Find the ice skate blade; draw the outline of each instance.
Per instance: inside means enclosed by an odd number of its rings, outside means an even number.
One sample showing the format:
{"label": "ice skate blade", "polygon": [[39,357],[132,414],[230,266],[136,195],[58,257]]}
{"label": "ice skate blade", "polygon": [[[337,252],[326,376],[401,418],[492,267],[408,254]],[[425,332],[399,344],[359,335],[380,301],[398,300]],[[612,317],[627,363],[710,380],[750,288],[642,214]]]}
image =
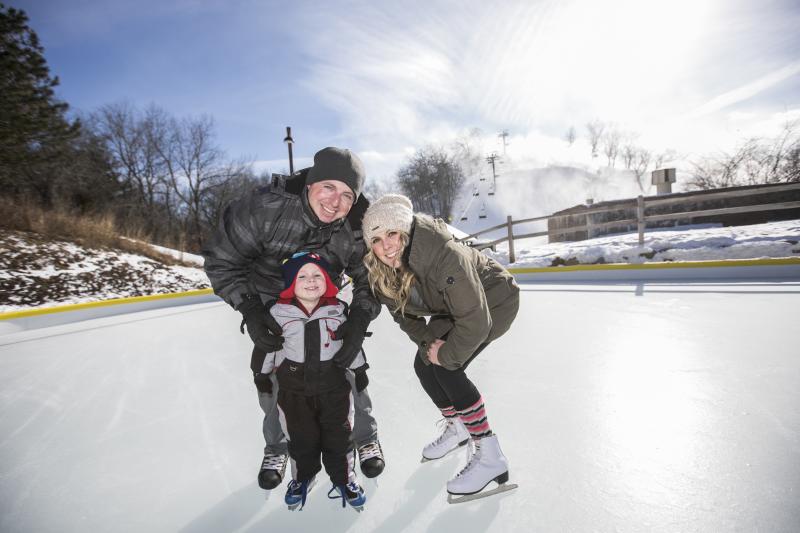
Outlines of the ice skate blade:
{"label": "ice skate blade", "polygon": [[504,483],[491,490],[478,492],[473,494],[461,495],[448,494],[448,503],[453,504],[466,502],[484,498],[493,495],[509,491],[518,488],[518,484],[508,484]]}

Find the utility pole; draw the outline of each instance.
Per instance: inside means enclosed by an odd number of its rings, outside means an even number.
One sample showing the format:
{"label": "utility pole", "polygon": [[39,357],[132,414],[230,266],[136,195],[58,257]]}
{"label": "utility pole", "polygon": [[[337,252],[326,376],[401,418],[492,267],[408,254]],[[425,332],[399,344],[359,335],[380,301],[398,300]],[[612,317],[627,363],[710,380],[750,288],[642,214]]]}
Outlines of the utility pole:
{"label": "utility pole", "polygon": [[293,167],[293,157],[292,146],[294,142],[291,133],[291,127],[286,126],[286,136],[283,141],[288,145],[289,166],[290,176],[294,174]]}
{"label": "utility pole", "polygon": [[507,137],[509,137],[509,133],[507,129],[505,129],[500,133],[499,132],[498,137],[502,138],[503,146],[504,156],[506,155]]}

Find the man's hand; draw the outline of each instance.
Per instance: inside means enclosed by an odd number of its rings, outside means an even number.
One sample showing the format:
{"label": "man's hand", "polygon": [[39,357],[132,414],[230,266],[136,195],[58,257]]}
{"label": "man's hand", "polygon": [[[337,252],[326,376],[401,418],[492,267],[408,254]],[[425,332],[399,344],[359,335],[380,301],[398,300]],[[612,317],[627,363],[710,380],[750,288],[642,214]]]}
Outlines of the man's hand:
{"label": "man's hand", "polygon": [[254,382],[258,391],[264,393],[271,395],[273,392],[273,385],[271,379],[270,374],[254,373]]}
{"label": "man's hand", "polygon": [[246,323],[248,333],[256,347],[267,353],[274,352],[282,348],[284,339],[281,335],[282,329],[269,312],[269,307],[262,304],[260,298],[255,295],[244,295],[243,300],[237,309],[243,316],[242,331],[243,333],[243,327]]}
{"label": "man's hand", "polygon": [[360,393],[368,386],[369,382],[366,370],[370,367],[367,363],[358,368],[354,370],[355,376],[355,382],[356,392]]}
{"label": "man's hand", "polygon": [[440,347],[446,342],[440,339],[436,339],[430,343],[427,353],[428,358],[432,363],[436,365],[441,366],[441,365],[438,359],[438,352]]}
{"label": "man's hand", "polygon": [[362,348],[363,341],[366,335],[368,326],[370,321],[366,313],[359,309],[352,309],[346,322],[342,323],[334,333],[334,339],[344,341],[339,351],[333,357],[334,364],[342,368],[348,368],[353,362]]}

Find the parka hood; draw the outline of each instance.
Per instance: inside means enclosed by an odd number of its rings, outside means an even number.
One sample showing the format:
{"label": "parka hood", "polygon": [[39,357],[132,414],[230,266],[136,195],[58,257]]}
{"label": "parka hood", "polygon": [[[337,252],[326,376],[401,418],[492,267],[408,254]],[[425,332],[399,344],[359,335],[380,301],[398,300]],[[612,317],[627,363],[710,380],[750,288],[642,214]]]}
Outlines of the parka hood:
{"label": "parka hood", "polygon": [[[428,271],[438,260],[439,252],[444,249],[445,244],[454,239],[443,219],[434,219],[426,215],[415,214],[411,232],[410,250],[408,254],[408,264],[412,271],[419,272]],[[431,253],[432,249],[437,252]]]}

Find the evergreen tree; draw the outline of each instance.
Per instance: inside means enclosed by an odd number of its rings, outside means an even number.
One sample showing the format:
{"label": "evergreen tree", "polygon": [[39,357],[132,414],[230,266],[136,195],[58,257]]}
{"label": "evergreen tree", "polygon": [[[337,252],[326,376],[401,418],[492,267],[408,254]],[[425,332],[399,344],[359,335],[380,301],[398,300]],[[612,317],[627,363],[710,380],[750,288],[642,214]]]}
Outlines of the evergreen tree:
{"label": "evergreen tree", "polygon": [[51,77],[38,36],[28,25],[28,18],[24,11],[0,4],[0,104],[0,189],[5,194],[20,195],[24,194],[35,195],[42,203],[49,204],[53,199],[54,184],[59,162],[64,162],[72,140],[76,139],[80,131],[79,121],[70,123],[65,116],[68,105],[55,99],[54,89],[59,83],[58,77]]}

